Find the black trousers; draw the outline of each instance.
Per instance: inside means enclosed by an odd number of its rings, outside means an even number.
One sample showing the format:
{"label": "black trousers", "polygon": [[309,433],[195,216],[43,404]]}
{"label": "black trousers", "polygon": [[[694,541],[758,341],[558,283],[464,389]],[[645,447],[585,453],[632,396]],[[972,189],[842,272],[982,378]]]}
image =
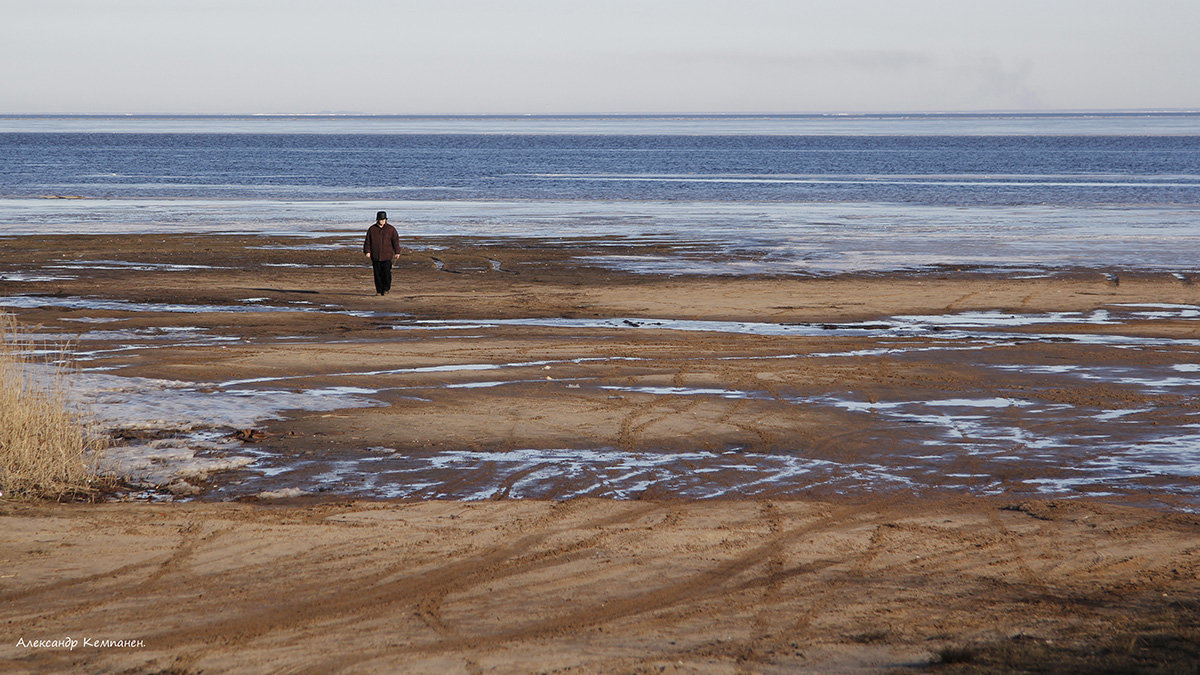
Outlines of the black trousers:
{"label": "black trousers", "polygon": [[386,293],[390,291],[392,280],[392,270],[393,260],[388,260],[380,261],[372,260],[373,273],[375,286],[377,293]]}

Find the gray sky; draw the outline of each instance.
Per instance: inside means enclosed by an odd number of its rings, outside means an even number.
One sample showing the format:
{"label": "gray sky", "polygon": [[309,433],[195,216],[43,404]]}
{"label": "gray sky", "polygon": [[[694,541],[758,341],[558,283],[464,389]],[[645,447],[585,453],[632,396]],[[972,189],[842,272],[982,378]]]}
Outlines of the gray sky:
{"label": "gray sky", "polygon": [[1200,109],[1200,3],[1196,0],[21,0],[0,0],[0,112],[256,113],[261,112],[476,113],[645,112],[793,112],[1057,109]]}

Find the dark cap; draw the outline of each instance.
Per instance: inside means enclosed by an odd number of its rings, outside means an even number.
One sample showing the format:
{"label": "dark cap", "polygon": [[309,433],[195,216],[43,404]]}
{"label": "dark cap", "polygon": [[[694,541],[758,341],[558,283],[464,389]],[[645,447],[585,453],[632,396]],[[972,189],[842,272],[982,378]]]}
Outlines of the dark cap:
{"label": "dark cap", "polygon": [[386,220],[387,218],[387,213],[384,211],[378,211],[376,217],[376,221]]}

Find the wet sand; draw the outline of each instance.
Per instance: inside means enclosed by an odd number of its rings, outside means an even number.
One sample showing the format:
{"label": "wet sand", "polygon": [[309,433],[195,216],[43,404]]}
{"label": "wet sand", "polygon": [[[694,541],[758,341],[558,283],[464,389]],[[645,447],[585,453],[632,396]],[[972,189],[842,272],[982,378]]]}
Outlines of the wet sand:
{"label": "wet sand", "polygon": [[[953,268],[880,276],[675,276],[606,268],[604,256],[680,255],[673,248],[600,240],[556,242],[418,241],[398,265],[392,294],[375,297],[355,239],[209,236],[0,239],[0,287],[5,309],[48,338],[72,336],[81,372],[77,381],[109,428],[133,498],[273,504],[206,503],[4,506],[6,562],[17,566],[0,586],[13,619],[0,655],[13,667],[162,670],[346,668],[658,670],[874,670],[928,663],[944,648],[971,644],[976,665],[1015,652],[1069,659],[1127,640],[1119,658],[1142,658],[1147,636],[1186,635],[1195,621],[1200,397],[1200,289],[1188,274],[1073,269],[1005,275]],[[147,641],[144,649],[63,652],[12,648],[18,638],[51,639],[65,633]]]}
{"label": "wet sand", "polygon": [[578,261],[659,248],[608,241],[549,242],[518,247],[458,240],[416,242],[397,268],[394,292],[378,298],[353,239],[91,237],[64,254],[56,238],[6,240],[0,248],[0,275],[63,276],[53,281],[4,281],[0,304],[48,337],[73,339],[82,372],[75,380],[81,396],[121,441],[112,454],[149,492],[221,500],[288,491],[376,498],[613,497],[804,497],[903,491],[1054,497],[1098,496],[1147,504],[1200,509],[1195,449],[1200,444],[1200,289],[1188,275],[1072,270],[1005,276],[952,269],[889,276],[797,277],[679,277],[621,272]]}

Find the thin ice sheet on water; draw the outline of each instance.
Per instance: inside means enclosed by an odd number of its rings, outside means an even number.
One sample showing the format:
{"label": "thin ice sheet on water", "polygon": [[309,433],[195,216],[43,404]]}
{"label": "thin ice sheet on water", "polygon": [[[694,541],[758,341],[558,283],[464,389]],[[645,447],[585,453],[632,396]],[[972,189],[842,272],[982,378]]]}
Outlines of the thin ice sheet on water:
{"label": "thin ice sheet on water", "polygon": [[202,388],[193,383],[171,380],[119,376],[96,372],[84,372],[72,377],[68,383],[69,398],[76,405],[87,410],[106,426],[178,429],[210,427],[249,428],[263,420],[279,418],[284,410],[322,411],[379,405],[376,401],[362,397],[367,390],[334,387],[302,390],[264,389],[223,390]]}
{"label": "thin ice sheet on water", "polygon": [[[180,431],[179,437],[113,447],[105,452],[109,468],[132,481],[154,485],[164,485],[183,477],[243,467],[252,463],[255,458],[235,453],[240,444],[219,442],[220,434],[211,429],[252,428],[264,420],[279,418],[287,410],[321,411],[382,405],[364,396],[374,390],[349,387],[330,387],[306,390],[235,390],[202,389],[191,383],[172,380],[117,376],[99,372],[79,372],[64,380],[68,403],[89,416],[100,429],[147,429]],[[48,384],[58,372],[47,366],[34,365],[27,369],[32,381]]]}
{"label": "thin ice sheet on water", "polygon": [[[864,464],[842,464],[825,460],[787,455],[771,455],[739,451],[633,452],[610,448],[590,449],[523,449],[508,451],[445,451],[430,455],[408,455],[385,448],[373,449],[386,455],[322,463],[323,472],[303,478],[306,486],[338,486],[339,491],[388,498],[438,498],[482,500],[503,494],[513,498],[567,498],[585,495],[630,498],[652,487],[673,494],[694,498],[760,494],[785,489],[790,484],[839,486],[869,480],[879,486],[910,487],[912,482],[879,466]],[[304,476],[310,467],[298,463],[291,468]],[[274,480],[290,480],[286,472],[275,474]]]}

